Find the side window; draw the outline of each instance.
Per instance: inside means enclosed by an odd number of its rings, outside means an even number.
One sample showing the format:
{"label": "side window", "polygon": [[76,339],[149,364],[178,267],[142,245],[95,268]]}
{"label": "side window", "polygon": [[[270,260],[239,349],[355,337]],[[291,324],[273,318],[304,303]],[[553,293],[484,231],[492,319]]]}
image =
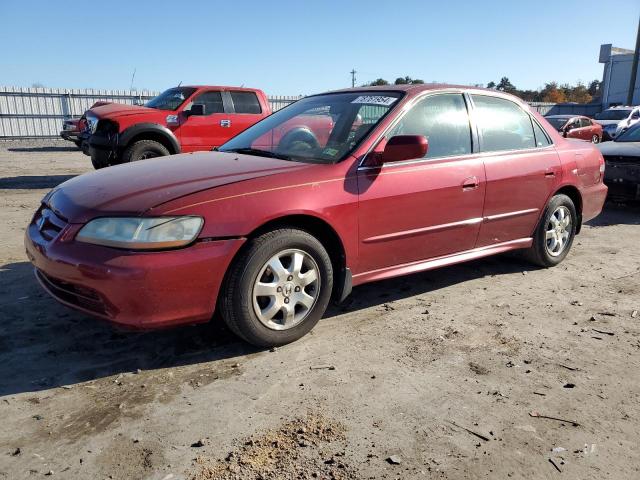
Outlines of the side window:
{"label": "side window", "polygon": [[204,114],[208,115],[216,113],[224,113],[224,108],[223,104],[222,95],[220,91],[207,91],[200,94],[190,103],[195,104],[203,104],[205,108]]}
{"label": "side window", "polygon": [[427,97],[416,104],[400,121],[387,136],[387,138],[397,135],[423,135],[428,138],[429,145],[426,158],[456,156],[470,154],[472,150],[471,132],[468,114],[464,98],[459,94],[441,94]]}
{"label": "side window", "polygon": [[472,95],[475,108],[475,115],[482,137],[482,151],[495,151],[516,150],[534,148],[536,144],[532,123],[529,115],[514,102],[501,98],[479,95]]}
{"label": "side window", "polygon": [[589,127],[591,126],[591,122],[589,119],[585,118],[581,118],[580,121],[581,122],[580,125],[582,127]]}
{"label": "side window", "polygon": [[551,143],[546,133],[535,120],[531,119],[533,126],[536,144],[537,147],[544,147],[550,145]]}
{"label": "side window", "polygon": [[230,93],[235,110],[235,113],[242,114],[258,114],[263,113],[258,99],[256,93],[252,92],[231,91]]}

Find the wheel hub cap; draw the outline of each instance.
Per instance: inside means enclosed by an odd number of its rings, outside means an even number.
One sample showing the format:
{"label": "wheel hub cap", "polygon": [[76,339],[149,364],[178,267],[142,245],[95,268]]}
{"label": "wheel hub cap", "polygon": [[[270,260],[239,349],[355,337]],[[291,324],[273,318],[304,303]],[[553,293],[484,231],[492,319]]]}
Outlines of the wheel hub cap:
{"label": "wheel hub cap", "polygon": [[550,256],[559,256],[566,248],[569,242],[572,230],[572,223],[571,213],[568,208],[564,206],[559,206],[552,214],[549,219],[546,230],[546,249]]}
{"label": "wheel hub cap", "polygon": [[254,311],[260,322],[270,329],[279,330],[289,329],[299,324],[308,316],[316,302],[320,289],[320,278],[318,266],[313,258],[307,253],[301,250],[290,249],[278,253],[269,259],[259,272],[255,280],[252,294]]}

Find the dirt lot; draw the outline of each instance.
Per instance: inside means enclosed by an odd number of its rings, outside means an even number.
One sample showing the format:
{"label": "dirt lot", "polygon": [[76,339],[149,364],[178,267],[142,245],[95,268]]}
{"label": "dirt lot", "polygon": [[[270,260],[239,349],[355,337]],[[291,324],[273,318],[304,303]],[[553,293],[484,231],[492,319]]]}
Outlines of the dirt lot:
{"label": "dirt lot", "polygon": [[640,478],[640,218],[640,209],[613,205],[584,228],[566,262],[551,270],[538,270],[512,257],[499,257],[356,288],[348,304],[333,308],[310,335],[294,344],[272,351],[259,351],[238,341],[219,324],[142,334],[119,333],[107,325],[58,305],[38,287],[21,245],[25,227],[45,192],[69,177],[90,170],[89,158],[61,143],[0,143],[0,419],[0,478],[131,479],[287,479],[302,478],[449,479],[508,478],[623,479]]}

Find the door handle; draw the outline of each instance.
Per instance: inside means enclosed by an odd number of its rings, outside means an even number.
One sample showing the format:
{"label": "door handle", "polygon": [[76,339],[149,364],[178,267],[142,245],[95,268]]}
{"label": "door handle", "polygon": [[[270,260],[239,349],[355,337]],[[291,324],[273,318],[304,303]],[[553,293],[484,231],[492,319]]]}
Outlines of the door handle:
{"label": "door handle", "polygon": [[465,179],[462,184],[463,191],[473,190],[474,189],[478,188],[479,184],[478,178],[476,176],[472,176]]}
{"label": "door handle", "polygon": [[551,178],[555,177],[555,172],[552,170],[546,170],[544,175],[545,175],[546,178]]}
{"label": "door handle", "polygon": [[222,119],[224,120],[220,120],[220,126],[223,127],[230,127],[231,125],[231,120],[229,119]]}

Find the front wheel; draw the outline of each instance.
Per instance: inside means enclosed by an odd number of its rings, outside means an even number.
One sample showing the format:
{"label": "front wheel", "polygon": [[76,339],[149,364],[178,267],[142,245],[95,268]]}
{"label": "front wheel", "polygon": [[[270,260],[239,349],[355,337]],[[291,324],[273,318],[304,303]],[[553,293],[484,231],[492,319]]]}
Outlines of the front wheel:
{"label": "front wheel", "polygon": [[573,243],[577,226],[577,216],[575,206],[571,198],[563,194],[556,194],[550,201],[534,234],[532,246],[526,251],[526,255],[531,262],[544,267],[551,267],[560,263],[567,255]]}
{"label": "front wheel", "polygon": [[600,137],[596,134],[595,133],[592,137],[592,143],[596,144],[600,143]]}
{"label": "front wheel", "polygon": [[333,285],[333,269],[331,260],[325,248],[316,238],[307,232],[291,228],[284,228],[269,232],[259,237],[249,240],[247,247],[231,266],[222,289],[219,303],[222,316],[225,322],[233,332],[251,344],[264,347],[283,345],[299,339],[310,331],[324,314],[331,296]]}
{"label": "front wheel", "polygon": [[127,147],[122,154],[122,162],[124,163],[138,161],[157,157],[170,155],[169,150],[162,144],[153,140],[139,140]]}

